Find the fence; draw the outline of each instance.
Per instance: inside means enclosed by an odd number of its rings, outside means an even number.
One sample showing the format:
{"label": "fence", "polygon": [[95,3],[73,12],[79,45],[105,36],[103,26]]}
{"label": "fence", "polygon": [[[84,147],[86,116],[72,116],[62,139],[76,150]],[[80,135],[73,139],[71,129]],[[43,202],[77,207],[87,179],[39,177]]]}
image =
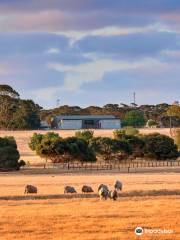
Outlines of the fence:
{"label": "fence", "polygon": [[43,163],[35,164],[29,164],[24,167],[25,168],[31,168],[29,167],[38,168],[44,168],[48,169],[52,168],[68,170],[98,170],[96,171],[103,170],[119,170],[123,168],[127,168],[129,173],[129,169],[133,168],[134,169],[135,168],[160,167],[176,167],[180,166],[180,161],[148,161],[146,162],[108,162],[88,163],[90,162],[84,163],[59,163],[51,163],[41,164]]}

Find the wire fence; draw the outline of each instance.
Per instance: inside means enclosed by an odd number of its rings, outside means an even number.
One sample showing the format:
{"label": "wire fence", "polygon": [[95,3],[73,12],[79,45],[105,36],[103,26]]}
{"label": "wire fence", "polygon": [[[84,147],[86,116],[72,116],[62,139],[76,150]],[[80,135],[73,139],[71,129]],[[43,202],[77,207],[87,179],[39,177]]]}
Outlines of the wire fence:
{"label": "wire fence", "polygon": [[52,168],[68,170],[97,170],[95,171],[104,170],[120,170],[124,168],[128,169],[141,168],[145,168],[149,167],[153,168],[158,167],[179,167],[180,165],[180,161],[149,161],[145,162],[146,161],[142,162],[104,162],[88,163],[90,162],[82,163],[75,162],[65,163],[46,163],[28,164],[23,168],[37,168],[52,169]]}

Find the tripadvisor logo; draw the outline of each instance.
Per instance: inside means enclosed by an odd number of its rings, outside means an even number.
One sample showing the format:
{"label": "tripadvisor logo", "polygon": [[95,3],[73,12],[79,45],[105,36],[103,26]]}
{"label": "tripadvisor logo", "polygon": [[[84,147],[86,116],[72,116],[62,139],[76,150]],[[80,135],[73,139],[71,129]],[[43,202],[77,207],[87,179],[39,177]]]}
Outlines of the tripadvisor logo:
{"label": "tripadvisor logo", "polygon": [[141,227],[137,227],[135,230],[135,234],[140,236],[141,235],[143,234],[143,228]]}

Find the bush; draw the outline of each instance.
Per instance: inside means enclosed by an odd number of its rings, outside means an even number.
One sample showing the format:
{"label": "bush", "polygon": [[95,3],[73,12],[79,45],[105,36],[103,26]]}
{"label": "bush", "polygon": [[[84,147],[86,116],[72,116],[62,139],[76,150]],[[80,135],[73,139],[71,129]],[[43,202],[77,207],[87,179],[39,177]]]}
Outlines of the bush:
{"label": "bush", "polygon": [[157,125],[157,122],[151,119],[149,119],[146,124],[146,127],[150,127],[149,128],[153,127],[157,127],[158,123]]}
{"label": "bush", "polygon": [[47,134],[39,136],[40,135],[34,134],[29,144],[32,150],[36,151],[37,154],[47,160],[48,159],[55,163],[67,161],[77,160],[84,161],[95,161],[96,157],[93,150],[89,147],[88,143],[84,140],[76,137],[70,137],[63,139],[57,134],[53,133],[47,133]]}
{"label": "bush", "polygon": [[94,132],[95,131],[89,130],[82,130],[84,131],[79,131],[75,132],[75,136],[78,138],[82,139],[89,143],[89,141],[93,138]]}
{"label": "bush", "polygon": [[69,155],[72,159],[76,160],[87,161],[96,161],[96,158],[95,153],[93,149],[89,147],[88,143],[85,140],[77,138],[78,137],[69,137],[64,139],[66,143],[66,150]]}
{"label": "bush", "polygon": [[132,150],[134,156],[143,156],[144,154],[144,148],[145,144],[143,139],[138,136],[133,135],[129,135],[125,134],[125,130],[116,130],[114,133],[114,135],[115,139],[127,142],[130,146]]}
{"label": "bush", "polygon": [[123,127],[125,128],[115,130],[113,133],[115,139],[122,139],[124,135],[130,135],[134,136],[139,134],[139,130],[135,128],[131,127]]}
{"label": "bush", "polygon": [[143,137],[143,138],[145,142],[145,149],[144,151],[146,155],[152,158],[154,158],[158,160],[175,159],[177,159],[179,156],[177,145],[175,144],[173,139],[165,135],[162,135],[158,133],[154,133],[154,134],[147,135]]}
{"label": "bush", "polygon": [[131,149],[128,143],[124,141],[121,141],[119,140],[106,137],[95,137],[97,138],[93,138],[90,142],[90,146],[99,156],[105,160],[112,160],[110,159],[115,158],[118,156],[123,153],[129,154],[131,153]]}
{"label": "bush", "polygon": [[7,169],[18,170],[20,166],[19,162],[18,161],[20,156],[18,151],[17,149],[17,145],[15,139],[12,137],[7,137],[3,138],[0,138],[0,168]]}

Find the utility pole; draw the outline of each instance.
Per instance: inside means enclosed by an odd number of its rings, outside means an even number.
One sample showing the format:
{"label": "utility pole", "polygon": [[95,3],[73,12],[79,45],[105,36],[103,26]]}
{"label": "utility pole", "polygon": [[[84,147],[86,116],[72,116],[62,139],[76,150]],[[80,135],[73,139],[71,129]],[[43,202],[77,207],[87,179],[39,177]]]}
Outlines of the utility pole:
{"label": "utility pole", "polygon": [[60,99],[57,99],[56,104],[57,107],[59,107],[60,103]]}
{"label": "utility pole", "polygon": [[136,103],[136,92],[134,92],[133,95],[133,101],[135,105]]}

